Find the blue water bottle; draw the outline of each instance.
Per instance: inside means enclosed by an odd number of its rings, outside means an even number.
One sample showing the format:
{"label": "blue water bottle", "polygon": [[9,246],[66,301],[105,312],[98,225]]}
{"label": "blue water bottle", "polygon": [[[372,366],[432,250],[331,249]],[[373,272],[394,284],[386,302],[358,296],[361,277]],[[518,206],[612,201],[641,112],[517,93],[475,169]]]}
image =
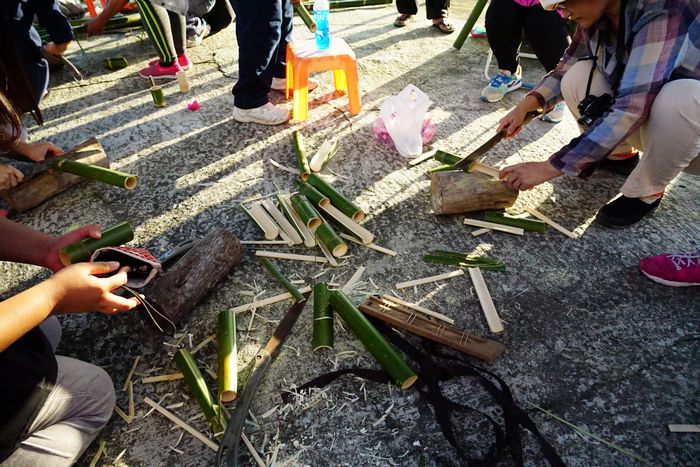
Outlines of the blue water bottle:
{"label": "blue water bottle", "polygon": [[329,48],[330,44],[329,17],[329,0],[315,0],[313,7],[313,15],[317,28],[315,35],[316,45],[319,50],[325,50]]}

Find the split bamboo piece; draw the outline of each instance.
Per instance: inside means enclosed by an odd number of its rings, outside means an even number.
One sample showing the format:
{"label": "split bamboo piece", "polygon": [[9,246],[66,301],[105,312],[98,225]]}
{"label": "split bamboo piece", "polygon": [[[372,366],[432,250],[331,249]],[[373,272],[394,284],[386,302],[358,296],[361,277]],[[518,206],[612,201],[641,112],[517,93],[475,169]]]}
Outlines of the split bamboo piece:
{"label": "split bamboo piece", "polygon": [[327,284],[323,283],[319,283],[314,286],[313,298],[314,302],[313,325],[313,329],[312,346],[314,352],[325,348],[332,350],[334,343],[333,313],[329,305],[329,293]]}
{"label": "split bamboo piece", "polygon": [[333,267],[337,267],[340,265],[339,264],[333,255],[328,248],[323,242],[317,240],[317,244],[320,249],[327,260],[328,264]]}
{"label": "split bamboo piece", "polygon": [[279,163],[273,159],[269,159],[269,162],[274,166],[279,169],[293,174],[298,175],[300,174],[299,170],[295,169]]}
{"label": "split bamboo piece", "polygon": [[365,217],[365,213],[358,207],[316,174],[312,174],[304,180],[306,181],[315,188],[330,199],[331,203],[342,212],[357,222],[362,222]]}
{"label": "split bamboo piece", "polygon": [[440,320],[452,325],[456,322],[454,320],[440,313],[432,311],[414,303],[408,302],[398,298],[391,295],[382,295],[381,298],[388,301],[407,307],[420,312],[424,314]]}
{"label": "split bamboo piece", "polygon": [[[276,303],[288,299],[293,298],[290,293],[285,293],[283,294],[277,295],[269,298],[232,308],[231,310],[236,314],[242,312]],[[312,291],[311,287],[308,286],[298,290],[303,294]]]}
{"label": "split bamboo piece", "polygon": [[267,258],[263,257],[259,257],[260,261],[263,265],[272,275],[295,299],[298,302],[305,300],[305,298],[294,285],[292,285],[286,277],[282,274],[279,271],[271,261]]}
{"label": "split bamboo piece", "polygon": [[367,268],[363,266],[360,266],[351,277],[344,285],[341,289],[342,292],[346,294],[350,293],[360,279],[362,275]]}
{"label": "split bamboo piece", "polygon": [[326,263],[328,260],[324,257],[295,254],[261,250],[257,250],[255,254],[256,256],[263,257],[281,259],[302,261],[320,263]]}
{"label": "split bamboo piece", "polygon": [[474,237],[479,236],[486,233],[491,232],[491,229],[489,228],[483,228],[472,231],[471,233]]}
{"label": "split bamboo piece", "polygon": [[315,233],[319,243],[323,244],[334,257],[339,257],[343,256],[347,253],[348,247],[346,243],[342,240],[328,223],[324,222],[316,229]]}
{"label": "split bamboo piece", "polygon": [[204,339],[190,351],[191,355],[195,354],[211,342],[216,339],[216,334],[211,334]]}
{"label": "split bamboo piece", "polygon": [[319,215],[307,198],[302,195],[298,194],[292,196],[290,200],[294,210],[310,231],[314,232],[322,222]]}
{"label": "split bamboo piece", "polygon": [[291,239],[293,245],[297,245],[302,243],[303,241],[300,235],[284,215],[274,204],[271,199],[266,199],[260,202],[265,209],[272,217],[279,227],[281,232],[285,232],[287,236]]}
{"label": "split bamboo piece", "polygon": [[183,421],[178,417],[148,397],[144,397],[144,402],[160,413],[181,428],[189,433],[215,452],[218,452],[218,445]]}
{"label": "split bamboo piece", "polygon": [[474,162],[470,167],[470,171],[479,172],[492,177],[495,179],[499,179],[499,175],[500,173],[499,169],[479,163],[480,162]]}
{"label": "split bamboo piece", "polygon": [[498,333],[503,332],[504,328],[487,287],[480,269],[478,268],[468,268],[469,273],[473,283],[483,311],[490,329],[494,333]]}
{"label": "split bamboo piece", "polygon": [[225,428],[226,422],[218,405],[214,404],[211,394],[201,373],[189,351],[185,349],[179,349],[174,356],[175,363],[179,370],[183,373],[185,381],[192,395],[197,401],[200,407],[211,427],[213,433],[221,433]]}
{"label": "split bamboo piece", "polygon": [[363,244],[362,241],[350,235],[343,233],[338,234],[340,237],[352,242],[366,247],[390,256],[395,256],[398,254],[396,251],[385,248],[375,244],[376,243]]}
{"label": "split bamboo piece", "polygon": [[560,232],[569,237],[576,240],[577,236],[573,233],[559,224],[538,211],[534,209],[530,208],[525,208],[525,210],[533,216],[541,220]]}
{"label": "split bamboo piece", "polygon": [[429,159],[434,158],[435,154],[439,151],[437,150],[430,150],[415,158],[409,161],[409,166],[414,166]]}
{"label": "split bamboo piece", "polygon": [[288,199],[284,196],[278,195],[278,200],[282,209],[294,225],[296,229],[303,239],[304,244],[307,248],[311,248],[316,245],[313,233],[306,227],[305,223],[301,220],[292,207]]}
{"label": "split bamboo piece", "polygon": [[483,228],[487,228],[493,230],[509,233],[516,235],[523,235],[525,231],[521,228],[515,227],[489,222],[481,221],[473,219],[465,218],[462,224]]}
{"label": "split bamboo piece", "polygon": [[124,222],[103,231],[99,239],[88,238],[67,246],[59,251],[59,258],[63,265],[66,266],[79,262],[87,261],[90,257],[97,249],[109,246],[115,246],[122,245],[132,240],[134,236],[134,231],[128,222]]}
{"label": "split bamboo piece", "polygon": [[369,321],[341,291],[332,291],[329,296],[330,303],[335,312],[341,316],[355,336],[361,341],[364,346],[376,359],[394,382],[403,389],[407,389],[415,383],[418,377],[393,348]]}
{"label": "split bamboo piece", "polygon": [[363,245],[371,244],[374,240],[376,236],[367,230],[334,206],[330,204],[327,206],[320,205],[320,209],[332,217],[337,222],[346,229],[358,237]]}
{"label": "split bamboo piece", "polygon": [[140,358],[140,356],[136,356],[138,357],[135,357],[134,361],[125,381],[123,386],[123,390],[126,391],[127,389],[139,362]]}
{"label": "split bamboo piece", "polygon": [[99,441],[99,446],[97,451],[93,457],[89,465],[89,467],[96,467],[96,466],[98,462],[105,450],[106,444],[106,443],[103,439]]}
{"label": "split bamboo piece", "polygon": [[338,139],[330,139],[324,141],[310,161],[309,164],[310,168],[315,172],[320,172],[332,157],[336,154],[338,147]]}
{"label": "split bamboo piece", "polygon": [[296,129],[292,134],[293,144],[300,172],[300,176],[302,180],[306,181],[311,173],[308,160],[305,152],[303,135]]}
{"label": "split bamboo piece", "polygon": [[681,433],[700,433],[700,424],[668,424],[668,428],[670,432]]}
{"label": "split bamboo piece", "polygon": [[137,185],[137,176],[103,167],[97,165],[87,164],[68,159],[57,158],[54,162],[56,169],[62,172],[67,173],[98,181],[129,190],[134,189]]}
{"label": "split bamboo piece", "polygon": [[263,232],[266,239],[269,240],[273,240],[278,237],[279,231],[276,225],[262,209],[259,204],[251,204],[250,208],[245,208],[245,206],[241,205],[242,208]]}
{"label": "split bamboo piece", "polygon": [[253,240],[247,240],[245,241],[241,241],[239,242],[243,245],[287,245],[290,243],[284,240],[263,240],[259,241]]}
{"label": "split bamboo piece", "polygon": [[297,181],[297,185],[299,190],[299,194],[305,196],[313,205],[318,207],[323,206],[327,206],[331,204],[330,199],[315,188],[311,185],[306,182],[302,181]]}
{"label": "split bamboo piece", "polygon": [[396,289],[402,289],[415,286],[438,281],[444,280],[464,275],[464,270],[460,269],[451,272],[418,279],[399,283],[395,285]]}
{"label": "split bamboo piece", "polygon": [[230,402],[237,399],[238,387],[237,370],[238,372],[237,358],[236,320],[235,314],[230,310],[224,310],[219,313],[218,319],[217,338],[218,349],[217,384],[218,399],[222,402]]}
{"label": "split bamboo piece", "polygon": [[144,384],[161,382],[172,381],[184,378],[184,375],[181,373],[175,373],[171,374],[161,375],[143,378],[140,382]]}
{"label": "split bamboo piece", "polygon": [[484,215],[484,221],[490,222],[522,228],[527,231],[532,231],[542,233],[546,231],[547,224],[541,220],[529,219],[508,216],[501,212],[487,211]]}

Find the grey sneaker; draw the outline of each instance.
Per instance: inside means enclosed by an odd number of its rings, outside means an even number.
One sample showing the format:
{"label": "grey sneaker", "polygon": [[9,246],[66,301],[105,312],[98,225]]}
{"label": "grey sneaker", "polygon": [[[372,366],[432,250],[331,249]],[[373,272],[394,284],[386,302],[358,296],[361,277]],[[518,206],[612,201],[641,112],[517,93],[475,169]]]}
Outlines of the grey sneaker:
{"label": "grey sneaker", "polygon": [[186,25],[187,47],[194,47],[200,44],[203,39],[208,36],[211,30],[211,26],[203,19],[198,17],[192,17],[187,19]]}
{"label": "grey sneaker", "polygon": [[251,122],[271,126],[283,124],[289,120],[289,116],[287,111],[268,102],[264,105],[260,107],[251,109],[241,109],[234,106],[233,113],[233,119],[242,123]]}

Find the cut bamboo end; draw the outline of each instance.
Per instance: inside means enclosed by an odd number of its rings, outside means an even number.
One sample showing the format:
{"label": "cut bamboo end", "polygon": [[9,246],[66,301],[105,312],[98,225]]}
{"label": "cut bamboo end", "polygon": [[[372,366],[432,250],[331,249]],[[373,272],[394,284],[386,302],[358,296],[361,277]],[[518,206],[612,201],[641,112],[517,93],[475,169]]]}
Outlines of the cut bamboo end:
{"label": "cut bamboo end", "polygon": [[291,205],[299,217],[310,231],[313,232],[322,224],[322,222],[317,212],[307,198],[302,195],[295,195],[291,197]]}
{"label": "cut bamboo end", "polygon": [[280,236],[283,232],[290,240],[293,245],[301,244],[303,241],[300,235],[292,225],[270,199],[261,200],[262,207],[269,213],[280,228]]}
{"label": "cut bamboo end", "polygon": [[347,253],[348,247],[346,243],[340,238],[328,223],[322,223],[316,230],[316,235],[319,242],[323,244],[334,257],[339,257],[343,256]]}
{"label": "cut bamboo end", "polygon": [[395,256],[398,254],[396,251],[388,249],[372,243],[367,244],[363,244],[362,241],[350,235],[343,233],[338,234],[340,237],[352,242],[374,250],[390,256]]}
{"label": "cut bamboo end", "polygon": [[418,376],[414,375],[409,377],[400,385],[401,389],[407,389],[411,387],[417,380]]}
{"label": "cut bamboo end", "polygon": [[238,395],[237,392],[233,391],[223,391],[221,394],[221,401],[227,403],[232,402],[236,400]]}
{"label": "cut bamboo end", "polygon": [[560,232],[572,239],[576,239],[577,237],[575,234],[562,226],[548,217],[536,210],[531,208],[525,208],[525,210],[533,216],[541,220]]}
{"label": "cut bamboo end", "polygon": [[490,222],[476,220],[474,219],[465,218],[462,224],[483,228],[487,228],[493,230],[509,233],[516,235],[523,235],[525,231],[521,228],[503,225]]}
{"label": "cut bamboo end", "polygon": [[499,180],[500,171],[498,169],[476,162],[471,165],[471,170],[474,171],[479,172],[492,177]]}
{"label": "cut bamboo end", "polygon": [[329,203],[326,205],[320,204],[321,209],[332,217],[336,221],[359,238],[363,244],[368,244],[373,242],[375,238],[373,234],[363,227],[359,225],[356,221],[349,217],[333,206]]}
{"label": "cut bamboo end", "polygon": [[504,331],[504,328],[487,287],[480,269],[478,268],[468,268],[469,274],[471,278],[489,327],[492,333],[499,333]]}
{"label": "cut bamboo end", "polygon": [[409,281],[398,283],[395,286],[396,289],[401,290],[401,289],[438,281],[444,280],[464,275],[464,271],[461,269],[450,272]]}
{"label": "cut bamboo end", "polygon": [[271,251],[257,250],[255,253],[256,256],[271,258],[281,259],[302,261],[320,263],[326,263],[327,261],[326,257],[304,255],[276,252]]}
{"label": "cut bamboo end", "polygon": [[266,239],[269,240],[273,240],[279,236],[279,230],[270,217],[265,213],[260,205],[255,203],[248,208],[242,207],[243,209],[263,232]]}
{"label": "cut bamboo end", "polygon": [[136,176],[130,176],[125,179],[124,184],[124,188],[128,190],[134,189],[137,185],[138,181]]}

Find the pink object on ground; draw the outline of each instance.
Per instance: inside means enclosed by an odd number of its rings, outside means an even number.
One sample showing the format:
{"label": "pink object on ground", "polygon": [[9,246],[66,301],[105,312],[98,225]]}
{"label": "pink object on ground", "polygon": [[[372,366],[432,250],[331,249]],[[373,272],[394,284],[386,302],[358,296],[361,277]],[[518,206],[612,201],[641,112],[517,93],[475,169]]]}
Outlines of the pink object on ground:
{"label": "pink object on ground", "polygon": [[[378,117],[373,124],[373,131],[378,140],[394,149],[395,146],[390,135],[389,134],[384,121],[382,117]],[[436,125],[431,121],[430,117],[426,117],[423,122],[421,130],[422,141],[424,145],[431,141],[436,133]]]}
{"label": "pink object on ground", "polygon": [[196,111],[200,109],[200,106],[197,100],[193,100],[193,101],[187,104],[187,108],[192,111]]}
{"label": "pink object on ground", "polygon": [[[192,64],[186,53],[182,53],[184,54],[178,56],[177,58],[177,62],[183,70],[188,70],[191,68]],[[149,62],[148,65],[151,66],[155,64],[159,63],[160,59],[159,58]]]}
{"label": "pink object on ground", "polygon": [[683,254],[666,254],[648,257],[643,259],[640,263],[640,268],[643,273],[652,280],[661,284],[674,287],[695,286],[700,285],[700,250],[695,252]]}

